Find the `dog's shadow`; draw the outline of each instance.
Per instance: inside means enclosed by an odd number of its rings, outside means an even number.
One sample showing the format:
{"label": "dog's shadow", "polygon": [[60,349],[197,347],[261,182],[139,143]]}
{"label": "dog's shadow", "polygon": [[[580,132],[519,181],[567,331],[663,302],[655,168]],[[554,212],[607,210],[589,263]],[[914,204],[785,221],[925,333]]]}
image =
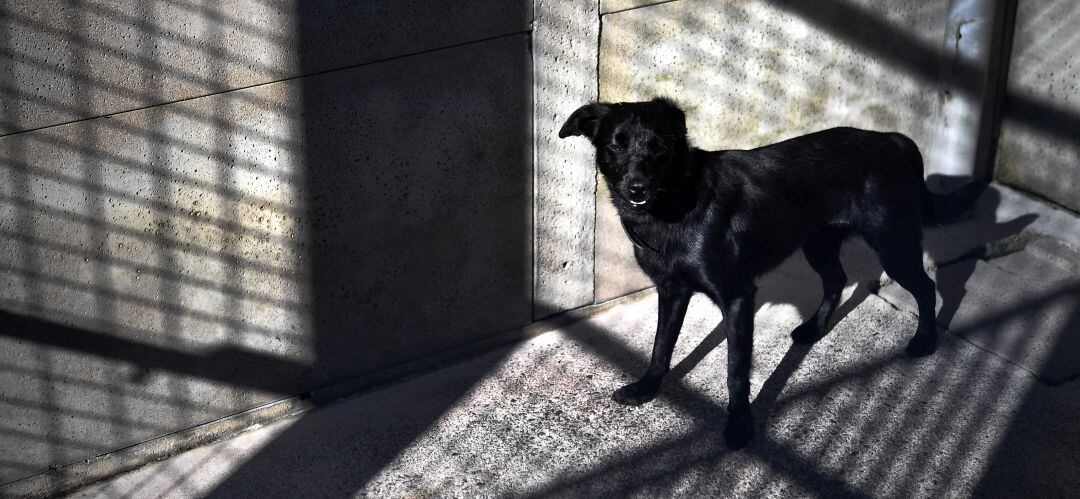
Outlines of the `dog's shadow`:
{"label": "dog's shadow", "polygon": [[[975,203],[968,218],[957,223],[927,231],[924,237],[924,251],[936,271],[932,274],[942,300],[937,323],[946,328],[964,298],[967,281],[974,271],[976,260],[986,253],[986,246],[1018,235],[1038,217],[1033,213],[1004,222],[996,222],[995,215],[1001,200],[999,192],[989,188]],[[810,267],[801,253],[797,251],[780,266],[760,280],[757,298],[758,310],[766,304],[788,304],[794,306],[803,320],[813,315],[819,305],[822,294],[820,278]],[[861,239],[855,237],[845,242],[841,254],[842,263],[849,279],[848,297],[838,307],[830,321],[829,331],[872,295],[878,293],[885,277],[875,254]],[[767,379],[752,405],[755,416],[755,426],[760,428],[791,377],[801,365],[814,346],[792,343],[780,362]],[[722,320],[692,351],[672,368],[664,382],[673,384],[683,378],[726,339],[726,325]],[[962,178],[933,175],[927,180],[930,187],[949,192],[968,181]],[[941,272],[941,267],[948,267],[948,272]],[[896,356],[905,355],[901,350]],[[896,334],[911,334],[907,331]]]}

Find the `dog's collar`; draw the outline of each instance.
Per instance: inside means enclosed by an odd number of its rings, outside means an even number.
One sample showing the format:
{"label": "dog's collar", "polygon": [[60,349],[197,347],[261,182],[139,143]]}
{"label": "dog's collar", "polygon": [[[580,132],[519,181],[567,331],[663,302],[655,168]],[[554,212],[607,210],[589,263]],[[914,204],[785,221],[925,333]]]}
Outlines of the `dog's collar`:
{"label": "dog's collar", "polygon": [[660,253],[660,251],[654,248],[646,243],[637,236],[635,232],[630,229],[626,222],[624,218],[620,216],[620,221],[624,231],[634,245],[644,249],[647,249],[656,253]]}

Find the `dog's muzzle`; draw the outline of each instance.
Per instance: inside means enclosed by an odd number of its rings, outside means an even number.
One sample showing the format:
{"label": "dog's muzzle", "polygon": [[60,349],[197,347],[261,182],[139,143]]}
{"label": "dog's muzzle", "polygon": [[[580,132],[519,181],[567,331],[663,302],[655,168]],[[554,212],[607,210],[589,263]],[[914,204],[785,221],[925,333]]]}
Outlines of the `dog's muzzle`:
{"label": "dog's muzzle", "polygon": [[648,203],[650,196],[648,190],[648,186],[644,181],[636,180],[627,183],[624,190],[624,198],[632,205],[636,207],[641,207]]}

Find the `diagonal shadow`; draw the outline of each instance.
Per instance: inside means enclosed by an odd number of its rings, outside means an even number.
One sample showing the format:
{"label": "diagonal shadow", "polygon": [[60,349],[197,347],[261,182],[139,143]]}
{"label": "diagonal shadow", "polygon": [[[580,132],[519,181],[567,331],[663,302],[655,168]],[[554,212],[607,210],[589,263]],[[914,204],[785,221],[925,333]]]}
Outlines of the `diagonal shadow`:
{"label": "diagonal shadow", "polygon": [[[257,486],[259,476],[269,468],[279,473],[286,472],[276,464],[300,442],[305,441],[305,436],[318,430],[319,423],[302,423],[295,431],[290,431],[280,440],[281,444],[272,444],[222,485],[214,492],[225,496],[248,487]],[[393,440],[386,447],[389,451],[377,451],[371,454],[376,462],[385,462],[411,440],[443,412],[447,406],[455,401],[460,392],[454,392],[455,396],[436,401],[430,410],[421,411],[423,421],[403,432],[406,437]],[[793,349],[786,354],[782,366],[773,373],[768,384],[767,399],[761,399],[758,406],[767,408],[782,390],[787,378],[793,374],[810,349]],[[709,339],[696,349],[687,361],[676,366],[676,375],[684,375],[721,341],[720,336],[715,332]],[[344,480],[351,485],[365,483],[367,476],[378,471],[379,467],[366,462],[353,467],[360,472]],[[339,476],[318,467],[301,467],[305,473],[330,482],[341,480]],[[672,388],[674,397],[683,396],[690,398],[690,407],[702,407],[702,401],[699,396],[678,385]],[[829,482],[825,476],[810,477],[806,482],[831,484],[840,494],[855,495],[854,490],[842,488],[842,484]],[[771,448],[774,453],[783,454],[783,449]]]}
{"label": "diagonal shadow", "polygon": [[[126,340],[6,312],[0,316],[5,336],[176,373],[191,374],[255,389],[293,393],[302,390],[289,383],[306,376],[311,366],[231,347],[206,354],[196,354]],[[373,409],[366,416],[376,423],[374,433],[382,436],[366,440],[363,446],[342,449],[326,458],[347,456],[346,469],[321,472],[313,467],[296,466],[298,470],[307,470],[311,477],[341,481],[341,492],[352,493],[415,438],[429,428],[477,380],[488,374],[498,360],[493,358],[480,363],[480,368],[449,390],[422,401],[398,401],[394,407],[413,407],[416,418],[405,421],[383,421],[394,411]],[[703,421],[702,426],[670,443],[660,453],[669,458],[661,471],[646,471],[609,490],[630,492],[654,482],[666,473],[701,462],[724,458],[725,450],[676,445],[686,439],[719,441],[715,430],[722,428],[723,411],[682,383],[682,378],[723,340],[718,328],[674,369],[669,396],[691,414]],[[823,24],[835,23],[836,17],[821,17],[824,11],[859,21],[851,26],[831,26],[854,43],[877,47],[867,37],[881,37],[883,32],[896,38],[895,49],[874,54],[914,71],[926,57],[939,57],[935,51],[907,39],[907,35],[856,9],[836,1],[822,9],[807,7],[805,3],[786,2],[784,7],[801,13]],[[262,480],[281,480],[281,464],[292,465],[308,457],[294,454],[308,436],[321,432],[323,424],[315,420],[301,423],[251,462],[240,475],[221,486],[220,494],[248,492]],[[791,452],[785,445],[765,439],[748,451],[755,455],[773,457],[798,470],[796,480],[809,487],[831,490],[841,495],[859,495],[858,491]],[[811,349],[792,347],[786,354],[755,401],[755,409],[766,415],[776,405],[789,378],[799,367]],[[1017,116],[1053,133],[1078,124],[1075,114],[1038,102],[1025,102],[1022,97],[1009,97],[1027,108]],[[636,366],[643,363],[629,349],[614,340],[600,343],[604,354]],[[328,340],[325,329],[319,340],[322,356],[338,358],[342,355],[337,342]],[[598,481],[616,472],[606,467],[596,473],[595,491],[606,492]],[[699,454],[681,461],[677,456],[689,448]],[[313,251],[316,258],[336,249],[328,247]],[[325,275],[335,271],[326,266],[320,271]],[[552,493],[565,490],[559,485],[553,485]],[[624,468],[643,470],[630,462]],[[1000,321],[1010,316],[1006,314],[997,316]],[[597,338],[607,333],[595,330]],[[297,484],[305,479],[297,474]],[[334,144],[318,143],[329,148]],[[958,302],[962,295],[953,295]]]}
{"label": "diagonal shadow", "polygon": [[[722,428],[723,410],[684,385],[680,379],[723,340],[716,330],[690,356],[676,367],[666,396],[689,414],[708,423],[691,434],[668,442],[658,449],[647,449],[626,459],[569,482],[554,483],[536,495],[549,495],[585,491],[607,494],[633,491],[652,483],[667,474],[703,460],[716,460],[726,453],[713,447],[690,459],[680,458],[693,441],[705,440],[702,436],[713,436],[710,440],[719,441],[715,428]],[[933,79],[938,76],[927,71],[926,61],[941,59],[936,50],[919,45],[903,33],[864,12],[837,2],[826,4],[826,8],[791,2],[784,6],[821,24],[826,24],[857,45],[880,46],[866,43],[871,35],[877,40],[886,32],[886,38],[895,39],[892,48],[874,53],[928,79]],[[747,452],[768,457],[792,461],[808,475],[799,474],[796,479],[806,486],[843,495],[858,496],[862,494],[842,481],[817,470],[813,463],[800,461],[785,445],[763,438],[760,442],[751,446]],[[792,348],[784,357],[779,368],[773,372],[755,403],[765,412],[775,404],[787,381],[809,352],[809,348]],[[620,365],[644,363],[624,346],[597,330],[594,352]],[[288,445],[273,447],[256,458],[255,468],[269,467],[274,470],[281,470],[281,463],[289,454]],[[429,424],[457,397],[452,396],[433,403],[433,410],[422,412],[427,423],[412,427],[405,433],[411,436]],[[226,484],[215,492],[224,494],[244,490],[243,486],[254,486],[253,473],[246,477]],[[374,453],[374,462],[385,462],[387,456],[397,453],[410,438],[393,440],[389,451]],[[376,466],[361,466],[355,478],[347,479],[349,485],[362,485],[368,476],[379,468]],[[329,471],[304,467],[319,480],[336,480],[341,478]],[[645,460],[665,463],[660,469],[642,471],[641,466]],[[319,430],[317,424],[307,425],[298,433],[302,435]],[[854,19],[860,21],[839,26],[834,19]],[[1062,119],[1075,123],[1077,118],[1066,113]],[[1051,128],[1060,129],[1060,123],[1044,125]],[[303,437],[289,437],[294,442],[303,441]]]}
{"label": "diagonal shadow", "polygon": [[381,471],[416,439],[431,429],[432,425],[500,363],[508,352],[502,349],[475,357],[463,367],[441,370],[437,385],[428,384],[424,389],[414,391],[394,390],[392,385],[373,393],[364,395],[366,404],[359,409],[344,410],[343,405],[330,405],[304,415],[216,485],[206,496],[228,498],[266,494],[279,497],[324,496],[351,496],[362,490],[371,478]]}
{"label": "diagonal shadow", "polygon": [[[387,355],[414,355],[421,345],[430,352],[451,345],[434,330],[444,327],[422,317],[451,311],[471,322],[487,323],[496,311],[519,319],[518,311],[532,315],[531,275],[521,288],[502,289],[482,272],[500,272],[499,281],[525,273],[532,250],[531,156],[522,152],[530,137],[518,144],[508,143],[520,137],[492,134],[501,127],[530,131],[532,75],[527,69],[498,74],[484,63],[459,55],[451,69],[459,74],[491,73],[477,87],[420,107],[378,101],[413,99],[406,88],[389,93],[376,84],[376,78],[394,78],[402,69],[365,75],[356,88],[342,89],[340,101],[328,100],[312,79],[303,88],[306,179],[311,246],[307,258],[312,267],[314,364],[322,366],[347,366],[352,362],[370,364]],[[309,483],[319,484],[320,493],[352,495],[429,428],[502,360],[506,349],[484,355],[443,382],[439,389],[422,395],[381,391],[361,414],[341,414],[336,422],[334,409],[303,417],[214,487],[209,497],[237,497],[260,489],[279,495],[305,495]],[[306,1],[295,6],[303,73],[318,67],[319,55],[309,45],[322,27],[313,13],[326,6]],[[366,321],[364,307],[391,300],[417,325],[410,339],[386,338],[386,324]],[[367,126],[395,131],[394,144],[367,143],[369,151],[343,145],[341,138],[353,133],[368,134]],[[511,118],[505,120],[472,112],[500,88],[512,89],[514,105],[500,110]],[[427,195],[446,206],[425,221],[405,200],[425,197],[419,189],[431,189]],[[355,128],[319,119],[342,106],[354,106],[364,124]],[[400,252],[405,245],[417,250],[428,244],[412,261],[376,257],[368,251]],[[356,333],[379,335],[386,345],[366,350]],[[342,291],[365,281],[383,282],[382,286],[365,286],[366,300]],[[515,51],[506,66],[519,69],[531,62],[529,53]],[[510,265],[495,249],[506,243],[521,255]],[[465,181],[459,170],[482,165],[489,173],[467,170],[486,180]],[[465,207],[457,205],[467,195],[485,200]],[[435,300],[472,305],[472,310],[447,307]],[[414,71],[417,78],[430,78],[428,67]],[[515,33],[503,38],[524,41],[528,34]],[[458,261],[487,263],[460,269]],[[429,269],[427,276],[407,270],[416,267]],[[472,210],[472,218],[462,221],[466,209]],[[306,451],[302,459],[295,459],[298,448]],[[336,428],[335,435],[324,432],[329,425]],[[430,236],[406,239],[408,233]],[[440,287],[453,293],[431,292]],[[402,108],[415,115],[401,116]]]}
{"label": "diagonal shadow", "polygon": [[[62,350],[82,353],[139,366],[140,378],[156,371],[190,375],[267,392],[292,395],[306,390],[301,382],[313,370],[310,365],[243,349],[231,345],[208,352],[195,353],[141,342],[0,310],[0,335]],[[276,377],[266,377],[267,372],[274,372]]]}
{"label": "diagonal shadow", "polygon": [[[811,2],[796,0],[769,0],[771,5],[799,16],[835,36],[869,53],[875,58],[889,63],[926,82],[935,83],[939,77],[938,69],[944,57],[939,48],[921,42],[902,29],[884,20],[865,9],[842,0],[826,0]],[[1024,123],[1044,134],[1070,141],[1075,139],[1074,134],[1080,127],[1080,113],[1036,97],[1005,90],[1003,117]],[[982,70],[968,60],[949,61],[957,76],[957,84],[960,91],[974,94],[980,91]],[[1005,5],[1016,0],[997,0]]]}
{"label": "diagonal shadow", "polygon": [[[1076,453],[1080,432],[1080,425],[1076,421],[1077,402],[1074,395],[1077,391],[1077,378],[1054,383],[1040,382],[1033,385],[1028,395],[1016,410],[1025,417],[1016,418],[988,460],[988,464],[974,490],[977,496],[1052,497],[1066,495],[1080,489],[1080,479],[1075,472],[1080,460]],[[1077,356],[1080,351],[1080,309],[1074,306],[1046,360],[1047,364],[1067,365],[1075,369]],[[1071,297],[1073,304],[1080,303],[1080,285],[1061,291],[1061,296]]]}
{"label": "diagonal shadow", "polygon": [[[0,337],[32,353],[31,368],[2,366],[0,372],[25,391],[0,398],[6,407],[24,408],[34,430],[8,430],[33,445],[37,469],[21,464],[3,468],[0,483],[37,473],[58,485],[47,470],[247,408],[278,395],[301,395],[326,384],[376,371],[402,359],[416,359],[529,321],[530,230],[527,140],[498,139],[506,128],[525,136],[529,128],[526,24],[512,30],[454,46],[513,39],[513,61],[473,71],[495,78],[494,84],[483,80],[459,114],[469,117],[452,128],[461,133],[431,149],[441,154],[436,187],[463,193],[416,201],[415,163],[358,164],[360,159],[339,154],[341,138],[356,134],[330,133],[320,125],[364,122],[408,128],[428,115],[407,123],[393,105],[380,107],[387,119],[343,114],[337,107],[343,103],[303,89],[308,102],[251,98],[258,92],[237,91],[227,98],[209,98],[206,108],[173,103],[137,112],[153,116],[148,124],[101,117],[84,123],[17,131],[3,138],[0,176],[11,180],[0,197],[0,213],[13,216],[15,229],[1,231],[19,264],[0,268],[3,284],[19,287],[18,300],[0,300]],[[0,11],[3,21],[44,29],[69,41],[78,65],[23,57],[22,40],[10,40],[7,26],[0,26],[0,59],[71,81],[80,102],[125,92],[109,82],[93,81],[86,54],[104,51],[86,18],[117,12],[87,4],[76,4],[62,22],[51,26]],[[416,279],[380,261],[366,270],[382,277],[381,289],[363,278],[350,282],[344,271],[359,265],[355,248],[378,245],[379,227],[412,233],[428,264],[440,252],[452,263]],[[160,86],[164,75],[199,84],[190,64],[177,67],[163,54],[153,25],[143,22],[133,25],[140,42],[135,50],[113,49],[137,63],[135,97],[157,103],[167,100]],[[215,239],[216,231],[304,250],[300,260],[279,266],[262,263],[271,259]],[[171,227],[145,230],[113,215],[114,200],[144,209],[155,222],[174,218],[207,231],[194,237]],[[427,310],[414,307],[435,293],[443,310],[483,302],[489,308],[461,314],[435,327],[403,327],[386,319],[423,324]],[[325,222],[332,216],[347,220],[413,199],[401,214],[410,224],[366,218],[357,233],[337,232]],[[297,233],[281,237],[239,209],[244,202],[299,219]],[[511,86],[501,115],[512,123],[482,123],[474,106],[489,87]],[[306,128],[285,134],[265,133],[264,121],[237,124],[234,99],[252,112],[301,122]],[[284,153],[305,153],[294,166],[304,174],[286,175],[250,150],[268,139]],[[0,92],[12,99],[0,105],[0,121],[15,125],[18,110],[7,103],[41,96],[24,92],[6,70],[0,73]],[[357,198],[358,186],[386,173],[386,180],[407,186],[396,200]],[[289,200],[260,199],[241,183],[251,176],[257,185],[282,185],[302,191]],[[221,216],[211,216],[176,202],[191,190],[208,192]],[[33,197],[38,183],[73,192],[87,196],[64,204]],[[289,293],[306,294],[309,261],[314,269],[314,329],[305,324],[309,296],[293,302]],[[499,190],[472,180],[462,189],[463,168],[487,167]],[[382,292],[406,290],[368,308],[355,291],[361,284]],[[166,121],[184,117],[208,132],[193,141]],[[208,24],[205,37],[221,37],[222,12],[209,3],[195,8],[220,22]],[[178,150],[192,153],[196,169],[210,162],[210,175],[193,175],[189,165],[169,155]],[[220,274],[191,272],[176,261],[191,254]],[[134,19],[151,19],[154,4],[111,19],[122,27]],[[287,323],[275,330],[239,311],[256,309]],[[149,250],[144,254],[108,251],[126,237]],[[69,268],[49,259],[85,262],[88,276],[68,276]],[[448,200],[478,202],[423,212],[417,205]],[[408,226],[425,214],[444,226],[426,232]],[[60,164],[51,164],[27,152],[42,149],[62,152]],[[209,71],[225,71],[224,52],[209,50]],[[93,381],[66,375],[96,361]],[[310,36],[321,16],[299,14]],[[472,283],[478,300],[463,299],[458,287]],[[89,242],[63,232],[68,226],[87,230]],[[380,306],[401,312],[374,324]],[[61,392],[93,389],[91,396],[69,398]],[[493,146],[472,137],[477,129],[492,136]],[[40,219],[64,221],[60,229],[41,227]],[[111,180],[145,182],[143,192]],[[126,276],[152,285],[132,291]],[[148,143],[133,154],[122,141]],[[496,205],[498,214],[483,215],[484,202]],[[275,340],[279,356],[259,350]],[[340,96],[364,93],[353,88],[336,88]],[[158,412],[167,421],[139,421]],[[303,3],[308,14],[327,7]],[[83,434],[82,419],[98,424]],[[423,424],[393,438],[421,432]],[[304,240],[308,222],[315,237]],[[493,241],[509,243],[492,251]],[[442,129],[450,120],[434,118]],[[216,346],[200,349],[201,340]],[[453,68],[467,75],[467,65]]]}
{"label": "diagonal shadow", "polygon": [[[692,430],[614,460],[596,469],[549,484],[532,495],[536,497],[617,495],[659,490],[681,472],[703,466],[714,470],[731,453],[722,445],[725,410],[680,382],[674,382],[661,393],[662,398],[678,407],[682,413],[696,420],[697,424]],[[885,365],[905,359],[901,353],[844,373],[839,377],[811,384],[780,397],[785,385],[812,348],[793,344],[766,381],[753,403],[756,417],[761,418],[775,406],[786,407],[803,397],[822,395],[836,385],[868,376]],[[821,470],[818,464],[794,453],[789,446],[760,433],[753,443],[741,451],[756,457],[771,470],[817,493],[830,496],[867,496],[863,492],[842,479]],[[1045,306],[1063,297],[1075,296],[1080,290],[1074,285],[1017,303],[1005,309],[988,312],[969,327],[1000,324],[1011,318]],[[590,330],[587,341],[577,343],[620,367],[636,367],[644,362],[619,341],[603,331]],[[1030,454],[1035,450],[1034,444],[1019,437],[1012,437],[1017,441],[998,449],[990,470],[1017,462],[1009,453],[1016,446]],[[954,393],[946,404],[965,404],[971,401],[961,393]],[[1014,473],[1008,473],[989,482],[997,486]],[[1042,484],[1049,491],[1061,491],[1059,483]],[[904,416],[901,429],[915,423],[911,416]],[[1035,425],[1013,423],[1029,433]],[[709,346],[716,341],[707,338],[702,343]],[[908,484],[898,490],[915,490]],[[962,447],[954,458],[962,459]],[[904,391],[904,382],[899,382],[898,390]],[[865,430],[875,430],[877,426],[870,424]],[[1076,313],[1068,324],[1076,324]],[[982,359],[991,359],[992,355],[983,355]],[[944,494],[946,484],[939,484]],[[1034,405],[1030,398],[1026,405]],[[1048,404],[1035,404],[1045,408]]]}

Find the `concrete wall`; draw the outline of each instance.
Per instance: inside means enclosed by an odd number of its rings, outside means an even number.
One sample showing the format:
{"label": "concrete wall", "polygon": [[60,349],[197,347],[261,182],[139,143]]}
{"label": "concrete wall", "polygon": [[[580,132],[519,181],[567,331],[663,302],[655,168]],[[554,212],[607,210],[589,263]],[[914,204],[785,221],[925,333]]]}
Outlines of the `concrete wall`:
{"label": "concrete wall", "polygon": [[[532,320],[533,228],[531,1],[480,0],[450,4],[389,0],[342,5],[337,2],[230,2],[227,10],[212,2],[3,2],[0,9],[0,398],[0,484],[277,400],[526,325]],[[591,289],[576,292],[591,303]]]}
{"label": "concrete wall", "polygon": [[1009,67],[1006,106],[997,156],[997,179],[1076,211],[1080,211],[1080,93],[1080,64],[1077,60],[1077,25],[1080,21],[1080,3],[1066,0],[1050,1],[1019,1],[1016,16],[1015,30]]}

